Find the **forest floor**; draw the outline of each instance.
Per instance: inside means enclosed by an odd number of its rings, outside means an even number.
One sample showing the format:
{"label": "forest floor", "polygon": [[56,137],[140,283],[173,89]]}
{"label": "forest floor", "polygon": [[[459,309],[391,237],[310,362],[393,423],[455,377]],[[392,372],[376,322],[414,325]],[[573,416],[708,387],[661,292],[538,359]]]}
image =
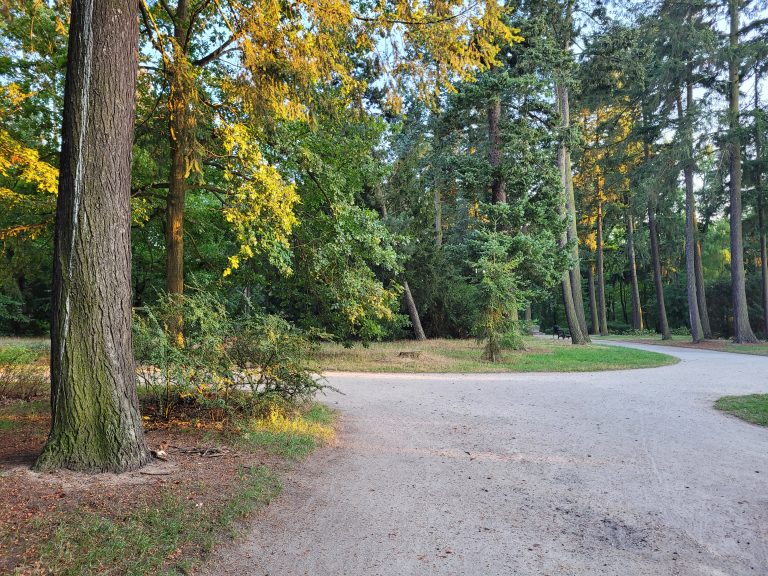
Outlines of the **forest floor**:
{"label": "forest floor", "polygon": [[660,336],[642,337],[630,335],[610,335],[605,337],[592,337],[595,342],[603,340],[619,341],[664,346],[682,347],[716,351],[768,356],[768,342],[760,342],[753,344],[738,344],[726,339],[710,339],[697,344],[692,343],[690,336],[682,336],[674,335],[671,340],[663,341]]}
{"label": "forest floor", "polygon": [[[82,576],[93,574],[143,575],[148,574],[188,574],[220,538],[235,535],[240,519],[266,505],[282,488],[282,477],[317,446],[335,441],[335,414],[322,404],[310,404],[283,419],[267,418],[243,423],[243,429],[224,428],[221,423],[182,413],[168,421],[145,417],[147,443],[155,450],[165,448],[168,456],[134,473],[89,475],[65,471],[42,474],[32,472],[30,468],[43,445],[50,425],[50,410],[47,398],[47,346],[25,340],[7,341],[0,349],[0,574],[48,574]],[[19,360],[19,347],[29,351],[22,365],[9,363],[11,359]]]}
{"label": "forest floor", "polygon": [[488,373],[511,372],[572,372],[613,370],[661,366],[676,363],[677,359],[671,356],[648,351],[602,345],[574,346],[567,340],[537,337],[525,338],[525,349],[517,351],[503,350],[500,363],[482,360],[482,345],[471,339],[463,340],[433,339],[421,342],[413,340],[373,343],[367,347],[357,345],[348,349],[338,344],[324,344],[315,355],[315,359],[324,371],[412,373]]}
{"label": "forest floor", "polygon": [[[336,447],[320,449],[285,479],[284,489],[243,539],[215,551],[202,573],[211,576],[253,574],[278,576],[497,575],[618,575],[737,576],[768,573],[768,499],[765,488],[768,471],[768,429],[748,424],[712,408],[723,394],[742,395],[768,391],[768,358],[675,347],[679,363],[654,369],[591,373],[485,374],[332,374],[329,379],[344,395],[331,394],[326,400],[342,414]],[[614,342],[613,346],[648,347]]]}

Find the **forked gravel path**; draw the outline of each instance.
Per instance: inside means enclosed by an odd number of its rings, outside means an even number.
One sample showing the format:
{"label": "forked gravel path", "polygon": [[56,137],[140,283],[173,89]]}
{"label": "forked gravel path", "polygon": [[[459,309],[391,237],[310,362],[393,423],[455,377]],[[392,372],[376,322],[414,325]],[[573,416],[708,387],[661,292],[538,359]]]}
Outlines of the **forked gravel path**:
{"label": "forked gravel path", "polygon": [[289,576],[520,575],[580,576],[768,575],[768,431],[715,411],[711,403],[721,395],[768,392],[768,358],[667,347],[664,351],[682,359],[679,364],[662,368],[599,373],[470,375],[408,375],[332,374],[329,381],[346,394],[327,397],[343,415],[339,445],[317,451],[288,478],[284,493],[257,518],[240,540],[217,551],[203,571],[209,575]]}

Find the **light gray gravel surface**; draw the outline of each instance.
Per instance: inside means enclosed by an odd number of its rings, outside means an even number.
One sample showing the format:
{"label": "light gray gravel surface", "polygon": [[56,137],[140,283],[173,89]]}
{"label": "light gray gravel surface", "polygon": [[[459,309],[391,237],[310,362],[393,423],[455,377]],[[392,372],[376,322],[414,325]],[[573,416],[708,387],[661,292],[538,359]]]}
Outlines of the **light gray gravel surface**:
{"label": "light gray gravel surface", "polygon": [[768,431],[715,411],[711,405],[720,395],[768,392],[768,358],[676,348],[640,347],[680,356],[680,364],[661,368],[600,373],[471,375],[414,375],[330,374],[329,381],[345,393],[326,398],[342,415],[339,445],[319,450],[287,478],[285,492],[259,516],[239,540],[217,551],[203,571],[209,575],[298,576],[507,575],[768,575]]}

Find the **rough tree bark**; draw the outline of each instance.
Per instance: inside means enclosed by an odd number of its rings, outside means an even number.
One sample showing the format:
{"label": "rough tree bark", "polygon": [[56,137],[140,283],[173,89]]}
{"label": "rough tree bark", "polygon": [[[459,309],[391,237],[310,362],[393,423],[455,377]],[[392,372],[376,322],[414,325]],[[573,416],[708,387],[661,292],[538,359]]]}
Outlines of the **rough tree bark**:
{"label": "rough tree bark", "polygon": [[695,199],[693,183],[693,163],[692,134],[686,114],[692,105],[692,86],[690,80],[687,84],[687,110],[683,111],[682,97],[679,91],[676,97],[677,110],[679,121],[684,123],[684,136],[686,148],[686,158],[683,169],[685,184],[685,210],[686,214],[685,235],[686,281],[689,316],[689,324],[693,343],[701,342],[703,337],[697,293],[697,286],[695,270],[695,230],[696,226],[695,207]]}
{"label": "rough tree bark", "polygon": [[505,180],[500,172],[501,166],[501,136],[499,127],[501,112],[501,105],[499,96],[491,97],[488,107],[489,160],[492,176],[491,192],[492,192],[491,203],[506,203]]}
{"label": "rough tree bark", "polygon": [[138,48],[137,4],[132,0],[72,0],[56,220],[51,335],[51,395],[52,423],[49,438],[34,467],[39,470],[66,468],[88,472],[121,472],[139,468],[150,460],[150,454],[145,443],[136,390],[131,328],[131,287],[130,198],[131,164]]}
{"label": "rough tree bark", "polygon": [[404,293],[404,297],[409,316],[413,327],[415,338],[420,341],[427,340],[420,320],[420,317],[418,311],[407,281],[403,281]]}
{"label": "rough tree bark", "polygon": [[739,14],[740,2],[736,0],[729,0],[730,26],[729,43],[730,47],[729,58],[729,82],[730,86],[729,109],[729,165],[731,270],[731,280],[734,330],[733,341],[740,343],[757,341],[749,322],[745,285],[745,276],[743,256],[742,211],[741,178],[742,174],[741,159],[741,147],[739,131],[739,100],[741,59],[737,52],[739,41]]}
{"label": "rough tree bark", "polygon": [[602,201],[598,198],[597,231],[596,250],[597,296],[598,318],[598,327],[600,335],[608,335],[605,289],[604,259],[603,242],[603,222]]}
{"label": "rough tree bark", "polygon": [[627,250],[630,269],[631,289],[632,311],[632,328],[638,330],[642,330],[644,326],[642,310],[639,292],[639,285],[637,273],[635,248],[634,245],[634,222],[631,210],[631,205],[628,199],[627,204],[627,216],[626,220],[627,236]]}

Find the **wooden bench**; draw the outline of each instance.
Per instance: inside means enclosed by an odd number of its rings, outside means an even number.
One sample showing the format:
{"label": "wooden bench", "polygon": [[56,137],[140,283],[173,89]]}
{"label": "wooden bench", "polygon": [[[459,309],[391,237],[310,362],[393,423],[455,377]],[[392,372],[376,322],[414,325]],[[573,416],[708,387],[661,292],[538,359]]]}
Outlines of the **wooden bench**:
{"label": "wooden bench", "polygon": [[554,325],[552,334],[554,339],[556,335],[558,339],[566,339],[571,337],[570,333],[566,328],[565,330],[558,325]]}

